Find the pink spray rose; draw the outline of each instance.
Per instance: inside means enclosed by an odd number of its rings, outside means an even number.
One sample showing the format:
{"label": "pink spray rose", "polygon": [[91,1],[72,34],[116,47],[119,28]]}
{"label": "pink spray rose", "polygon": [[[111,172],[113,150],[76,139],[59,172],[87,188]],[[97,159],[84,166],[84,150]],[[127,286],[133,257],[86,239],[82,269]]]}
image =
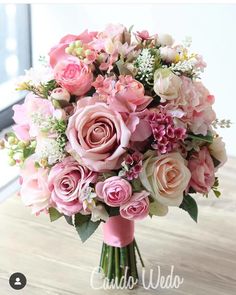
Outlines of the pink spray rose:
{"label": "pink spray rose", "polygon": [[35,160],[33,156],[30,156],[25,162],[24,166],[21,170],[20,174],[21,180],[21,186],[20,193],[23,203],[27,206],[31,206],[33,214],[39,214],[41,211],[46,210],[50,207],[50,198],[51,194],[48,185],[48,169],[40,168],[35,168]]}
{"label": "pink spray rose", "polygon": [[144,90],[144,86],[139,82],[136,80],[131,76],[127,75],[128,76],[120,76],[119,79],[115,85],[114,91],[114,95],[109,97],[108,101],[117,111],[122,112],[129,112],[140,111],[144,109],[149,105],[153,98],[149,96],[145,96]]}
{"label": "pink spray rose", "polygon": [[21,106],[17,104],[13,106],[14,115],[13,118],[16,124],[13,128],[15,132],[17,137],[21,140],[25,140],[26,141],[30,139],[30,137],[33,137],[37,136],[39,132],[38,127],[34,124],[32,115],[36,113],[43,116],[47,117],[49,116],[53,116],[55,110],[52,104],[49,100],[45,99],[43,99],[31,93],[29,93],[26,97],[24,102]]}
{"label": "pink spray rose", "polygon": [[75,214],[82,210],[83,205],[80,199],[81,193],[89,184],[95,182],[97,177],[96,173],[92,172],[87,168],[82,166],[76,161],[71,157],[67,157],[61,162],[52,167],[49,176],[49,188],[51,192],[51,196],[52,200],[55,204],[56,208],[62,213],[68,216]]}
{"label": "pink spray rose", "polygon": [[134,193],[129,201],[125,204],[120,207],[120,215],[124,218],[131,220],[139,220],[144,219],[147,215],[148,217],[149,209],[149,197],[148,199],[149,193],[146,191],[142,191],[140,192]]}
{"label": "pink spray rose", "polygon": [[188,164],[188,168],[190,169],[192,175],[191,178],[189,185],[197,192],[205,194],[209,192],[215,181],[215,177],[214,170],[215,172],[214,164],[207,147],[205,145],[200,151],[199,153],[194,153],[191,157]]}
{"label": "pink spray rose", "polygon": [[96,192],[100,199],[103,199],[106,204],[112,207],[117,207],[122,205],[128,202],[132,195],[132,188],[129,182],[122,178],[118,176],[114,176],[107,179],[103,182],[98,182],[96,186]]}
{"label": "pink spray rose", "polygon": [[73,57],[71,57],[66,59],[59,61],[56,65],[54,69],[54,74],[55,78],[59,85],[66,89],[68,91],[72,94],[80,96],[84,95],[91,88],[93,79],[93,75],[89,66],[82,61],[77,58]]}
{"label": "pink spray rose", "polygon": [[121,157],[125,152],[129,144],[131,133],[119,113],[112,109],[104,103],[97,102],[94,104],[92,98],[85,98],[78,103],[81,105],[69,119],[66,134],[70,144],[67,149],[78,161],[93,171],[105,171],[119,168]]}

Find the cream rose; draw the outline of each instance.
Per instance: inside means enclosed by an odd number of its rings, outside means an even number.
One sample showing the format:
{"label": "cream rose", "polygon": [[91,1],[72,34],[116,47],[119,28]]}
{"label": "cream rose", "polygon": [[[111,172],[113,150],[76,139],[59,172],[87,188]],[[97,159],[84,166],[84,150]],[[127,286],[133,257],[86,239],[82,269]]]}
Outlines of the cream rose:
{"label": "cream rose", "polygon": [[227,156],[226,151],[225,144],[222,140],[222,137],[218,137],[214,138],[213,142],[209,147],[210,154],[217,160],[221,163],[215,168],[217,169],[221,167],[225,164],[227,160]]}
{"label": "cream rose", "polygon": [[162,69],[157,69],[154,74],[154,89],[155,93],[161,97],[161,102],[165,102],[167,100],[172,100],[178,98],[179,94],[179,92],[182,82],[181,78],[176,75],[168,69],[164,68],[160,68]]}
{"label": "cream rose", "polygon": [[191,174],[189,170],[186,165],[185,160],[179,153],[172,153],[159,156],[156,156],[155,152],[148,152],[145,156],[146,160],[144,161],[143,168],[140,174],[140,179],[144,187],[150,192],[152,197],[159,203],[165,206],[178,206],[182,203],[183,197],[183,192],[187,187],[191,177]]}

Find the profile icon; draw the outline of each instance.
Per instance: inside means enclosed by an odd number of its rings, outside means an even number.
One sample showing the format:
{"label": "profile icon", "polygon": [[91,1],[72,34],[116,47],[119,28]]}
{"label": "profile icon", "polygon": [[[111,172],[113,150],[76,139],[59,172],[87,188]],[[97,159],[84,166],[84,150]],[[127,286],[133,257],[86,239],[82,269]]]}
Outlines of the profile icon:
{"label": "profile icon", "polygon": [[9,283],[9,284],[13,289],[18,290],[23,289],[26,285],[27,281],[25,275],[21,273],[14,273],[10,276]]}
{"label": "profile icon", "polygon": [[18,276],[15,280],[15,281],[14,285],[17,286],[15,285],[19,286],[22,285],[22,284],[19,277]]}

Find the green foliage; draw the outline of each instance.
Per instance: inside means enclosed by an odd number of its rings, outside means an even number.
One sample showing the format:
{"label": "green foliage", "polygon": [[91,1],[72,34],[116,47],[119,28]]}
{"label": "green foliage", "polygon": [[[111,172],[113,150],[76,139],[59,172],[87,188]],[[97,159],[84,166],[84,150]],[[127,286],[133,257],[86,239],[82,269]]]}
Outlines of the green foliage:
{"label": "green foliage", "polygon": [[192,219],[196,222],[197,222],[198,216],[198,207],[196,201],[189,195],[185,195],[183,199],[183,201],[180,206],[180,208],[188,212]]}
{"label": "green foliage", "polygon": [[215,177],[215,182],[212,188],[212,190],[217,198],[219,198],[221,196],[221,192],[219,190],[219,181],[218,177]]}
{"label": "green foliage", "polygon": [[139,179],[132,179],[134,180],[130,181],[133,191],[134,192],[139,192],[143,190],[144,189]]}
{"label": "green foliage", "polygon": [[56,81],[57,80],[52,79],[54,80],[51,80],[44,84],[40,84],[41,89],[41,93],[43,97],[48,98],[48,95],[49,97],[51,91],[58,87],[58,85]]}
{"label": "green foliage", "polygon": [[105,204],[105,208],[107,212],[110,217],[112,216],[116,216],[120,215],[120,208],[118,207],[111,207]]}
{"label": "green foliage", "polygon": [[188,134],[188,139],[190,139],[204,142],[211,143],[213,142],[213,135],[209,132],[206,136],[202,135],[198,134],[200,135],[196,135],[192,133]]}
{"label": "green foliage", "polygon": [[82,242],[85,242],[95,231],[98,227],[101,221],[99,221],[95,222],[91,221],[91,215],[83,215],[79,213],[75,215],[75,226],[76,230],[78,233]]}
{"label": "green foliage", "polygon": [[50,220],[51,222],[55,221],[64,215],[62,214],[55,209],[56,208],[51,207],[50,209],[49,207],[49,212]]}

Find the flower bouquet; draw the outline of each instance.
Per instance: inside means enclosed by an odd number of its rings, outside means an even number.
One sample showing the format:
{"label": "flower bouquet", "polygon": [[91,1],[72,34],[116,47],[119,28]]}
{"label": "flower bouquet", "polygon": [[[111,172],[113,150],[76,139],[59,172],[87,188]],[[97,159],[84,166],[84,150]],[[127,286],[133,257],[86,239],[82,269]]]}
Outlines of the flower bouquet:
{"label": "flower bouquet", "polygon": [[225,145],[217,133],[217,127],[228,127],[229,121],[217,119],[212,107],[214,98],[200,81],[200,75],[206,66],[201,56],[190,52],[190,41],[188,37],[182,44],[176,44],[171,36],[158,34],[150,35],[147,31],[133,32],[122,25],[110,25],[100,32],[84,32],[78,35],[67,35],[49,52],[49,63],[45,58],[41,58],[41,68],[29,70],[18,84],[17,89],[26,92],[25,103],[13,106],[15,126],[0,143],[2,147],[8,149],[10,165],[20,165],[20,195],[23,203],[31,208],[33,214],[48,213],[52,222],[62,217],[75,228],[84,243],[102,223],[103,227],[103,243],[100,264],[100,270],[108,281],[120,283],[122,279],[126,282],[131,278],[136,284],[138,281],[137,260],[136,253],[144,265],[134,236],[134,222],[153,215],[162,216],[167,215],[169,206],[176,206],[188,212],[193,219],[197,221],[198,207],[193,195],[197,193],[207,196],[211,190],[219,197],[217,171],[226,161]]}

